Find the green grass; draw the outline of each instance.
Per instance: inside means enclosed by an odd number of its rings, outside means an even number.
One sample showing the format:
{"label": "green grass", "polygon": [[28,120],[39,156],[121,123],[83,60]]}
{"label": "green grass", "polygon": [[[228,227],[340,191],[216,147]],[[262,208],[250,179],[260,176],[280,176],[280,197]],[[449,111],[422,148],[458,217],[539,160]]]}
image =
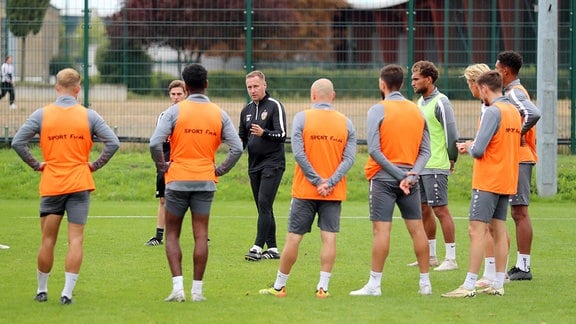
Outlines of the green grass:
{"label": "green grass", "polygon": [[[144,242],[153,234],[155,202],[94,202],[86,230],[84,263],[75,292],[75,304],[69,307],[61,307],[57,301],[63,282],[63,261],[66,249],[66,227],[63,226],[56,252],[55,266],[49,283],[50,299],[45,305],[31,301],[36,288],[35,273],[39,233],[36,202],[27,200],[0,200],[4,214],[0,221],[3,232],[1,243],[11,245],[9,250],[0,251],[2,293],[0,317],[8,322],[32,322],[39,318],[48,323],[67,321],[98,323],[105,322],[189,322],[195,320],[205,322],[383,322],[458,322],[555,323],[572,322],[576,315],[573,305],[576,300],[576,294],[571,286],[575,261],[571,248],[575,222],[571,204],[536,204],[531,209],[536,233],[533,254],[534,281],[528,282],[512,282],[506,286],[506,294],[503,298],[482,296],[469,300],[447,300],[438,296],[461,284],[466,272],[468,249],[466,210],[468,202],[458,201],[452,205],[457,232],[459,270],[451,272],[430,272],[435,295],[423,298],[417,294],[418,271],[405,265],[414,260],[409,237],[400,219],[394,219],[391,252],[384,271],[383,296],[378,298],[352,298],[347,293],[362,286],[367,279],[370,263],[371,227],[364,202],[348,202],[344,206],[341,232],[338,237],[338,255],[330,287],[333,297],[327,300],[316,300],[314,292],[319,270],[319,233],[316,228],[303,240],[299,257],[288,282],[288,297],[282,300],[258,295],[257,291],[274,282],[278,261],[245,262],[243,255],[252,242],[255,225],[252,203],[248,201],[226,202],[217,200],[213,208],[210,229],[210,256],[205,279],[206,303],[175,304],[161,302],[171,289],[171,282],[163,247],[143,247]],[[185,285],[188,293],[191,285],[191,253],[193,244],[188,219],[183,236]],[[279,246],[284,242],[288,201],[277,201]],[[438,253],[441,257],[444,252],[439,243]]]}
{"label": "green grass", "polygon": [[[92,195],[93,201],[148,201],[155,196],[155,168],[148,152],[148,146],[144,144],[122,143],[121,149],[105,167],[94,173],[97,189]],[[24,164],[13,150],[0,148],[0,184],[1,192],[0,199],[37,199],[38,194],[37,190],[39,175]],[[218,186],[218,196],[220,200],[229,201],[248,200],[252,199],[247,172],[247,157],[245,153],[236,166],[226,175],[220,178]],[[569,155],[558,155],[558,194],[552,197],[541,198],[534,194],[532,198],[534,201],[551,202],[576,201],[576,157]],[[449,199],[464,200],[470,199],[472,160],[467,154],[459,157],[454,174],[450,177],[449,190]],[[368,187],[364,176],[363,167],[368,157],[365,146],[360,146],[353,166],[347,176],[348,182],[348,201],[366,201],[368,193]],[[287,153],[287,167],[279,189],[277,197],[281,200],[289,200],[290,196],[294,162],[292,155]],[[37,158],[41,157],[40,151],[35,146],[32,151]],[[533,177],[533,193],[536,189],[535,177]],[[217,161],[221,161],[224,156],[219,153]],[[93,153],[94,160],[97,153]]]}
{"label": "green grass", "polygon": [[[49,303],[39,304],[32,301],[36,286],[36,255],[40,240],[37,188],[38,176],[20,161],[13,151],[0,150],[0,230],[0,243],[10,245],[10,250],[0,250],[0,319],[6,323],[46,322],[111,323],[219,322],[250,323],[278,322],[391,323],[485,322],[490,323],[570,323],[576,318],[576,292],[572,287],[576,262],[572,248],[576,222],[573,200],[555,197],[544,199],[535,197],[530,209],[535,231],[532,256],[534,280],[527,282],[513,282],[507,285],[505,297],[480,296],[469,300],[446,300],[439,295],[462,284],[468,263],[467,211],[469,191],[470,161],[462,158],[451,181],[451,210],[455,219],[459,270],[451,272],[431,272],[434,295],[425,297],[418,296],[418,271],[405,265],[415,260],[410,239],[401,219],[395,218],[392,233],[391,252],[385,267],[381,298],[355,298],[348,296],[349,291],[362,287],[368,277],[372,236],[366,199],[367,187],[361,172],[366,155],[360,154],[349,178],[349,200],[343,204],[341,232],[338,236],[338,254],[330,285],[331,299],[318,301],[313,295],[319,274],[320,237],[317,227],[305,237],[288,283],[288,298],[280,299],[258,295],[258,289],[269,286],[274,280],[279,261],[245,262],[243,255],[253,242],[256,223],[255,208],[250,196],[246,173],[246,156],[232,173],[221,178],[212,211],[210,226],[210,255],[203,288],[208,302],[175,304],[162,301],[171,291],[171,280],[163,247],[146,247],[142,244],[154,233],[157,202],[153,197],[154,171],[148,153],[125,150],[103,169],[95,174],[97,185],[86,230],[84,261],[74,296],[75,304],[67,308],[58,304],[58,297],[63,285],[63,265],[66,249],[66,227],[63,223],[56,251],[55,264],[49,283]],[[291,166],[289,166],[275,205],[279,246],[283,246],[288,212]],[[191,284],[193,242],[188,214],[182,238],[185,285],[188,295]],[[559,172],[573,175],[573,156],[560,156]],[[445,255],[440,231],[437,255]],[[566,187],[576,187],[571,177],[564,177]],[[509,220],[508,225],[514,242],[513,222]]]}

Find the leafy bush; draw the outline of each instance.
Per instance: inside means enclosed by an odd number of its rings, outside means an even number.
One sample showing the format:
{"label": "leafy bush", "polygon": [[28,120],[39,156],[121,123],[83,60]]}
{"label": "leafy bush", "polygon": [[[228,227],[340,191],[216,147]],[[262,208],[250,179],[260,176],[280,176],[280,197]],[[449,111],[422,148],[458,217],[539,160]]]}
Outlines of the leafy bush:
{"label": "leafy bush", "polygon": [[102,83],[122,84],[126,84],[128,90],[132,91],[138,94],[148,94],[152,89],[151,74],[152,76],[152,60],[148,54],[141,48],[118,49],[106,46],[102,46],[98,48],[96,59],[96,64],[100,74]]}
{"label": "leafy bush", "polygon": [[54,57],[50,60],[49,65],[49,73],[51,76],[55,76],[59,71],[65,68],[77,68],[72,57],[67,57],[64,55],[60,54],[60,55]]}
{"label": "leafy bush", "polygon": [[167,91],[169,84],[176,78],[171,74],[163,72],[153,72],[151,80],[151,95],[156,96],[166,96]]}
{"label": "leafy bush", "polygon": [[[379,69],[330,69],[307,67],[308,68],[285,69],[264,69],[269,91],[275,96],[285,98],[308,98],[310,85],[318,78],[326,77],[332,80],[339,98],[372,98],[381,96],[378,87]],[[209,71],[209,78],[210,82],[209,95],[217,97],[241,97],[247,95],[244,86],[246,71]],[[462,77],[465,66],[445,69],[440,65],[440,77],[435,84],[452,100],[470,100],[471,96],[466,82]],[[521,70],[520,77],[523,84],[529,91],[534,101],[536,97],[536,70],[534,66],[527,66]],[[558,69],[558,98],[563,99],[570,98],[570,86],[569,71],[565,69]],[[410,86],[410,74],[405,70],[405,81],[401,90],[406,95]]]}

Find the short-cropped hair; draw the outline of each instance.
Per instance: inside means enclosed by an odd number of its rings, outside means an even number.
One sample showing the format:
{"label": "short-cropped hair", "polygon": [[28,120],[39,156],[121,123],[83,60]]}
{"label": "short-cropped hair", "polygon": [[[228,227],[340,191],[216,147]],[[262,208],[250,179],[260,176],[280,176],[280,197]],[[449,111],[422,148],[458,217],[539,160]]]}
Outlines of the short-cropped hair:
{"label": "short-cropped hair", "polygon": [[208,73],[206,69],[202,65],[198,64],[193,64],[186,66],[182,73],[182,77],[186,85],[192,90],[204,90],[207,85],[207,77]]}
{"label": "short-cropped hair", "polygon": [[503,82],[502,81],[502,77],[499,72],[494,70],[490,70],[481,74],[476,81],[477,85],[479,86],[486,85],[491,91],[496,92],[501,91]]}

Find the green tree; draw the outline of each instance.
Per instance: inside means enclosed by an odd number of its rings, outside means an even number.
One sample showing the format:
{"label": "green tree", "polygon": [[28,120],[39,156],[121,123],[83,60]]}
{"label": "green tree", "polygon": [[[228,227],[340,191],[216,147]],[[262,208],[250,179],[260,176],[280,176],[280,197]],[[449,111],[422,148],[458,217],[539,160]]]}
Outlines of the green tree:
{"label": "green tree", "polygon": [[[177,51],[179,70],[181,63],[187,63],[191,61],[200,62],[202,55],[219,56],[225,58],[240,55],[245,51],[244,45],[245,1],[241,0],[213,0],[209,1],[201,0],[125,0],[122,9],[111,16],[107,23],[107,31],[111,41],[111,48],[118,48],[124,41],[124,47],[137,44],[146,48],[154,45],[167,46]],[[274,28],[260,28],[261,37],[283,39],[291,35],[295,35],[297,31],[286,24],[295,20],[296,16],[292,6],[294,2],[287,0],[259,0],[254,3],[254,23],[274,22]],[[275,45],[282,47],[283,41],[278,41]]]}
{"label": "green tree", "polygon": [[125,84],[130,91],[139,94],[148,94],[151,90],[152,60],[142,47],[132,44],[128,47],[121,50],[114,48],[113,43],[99,46],[96,56],[96,64],[103,83],[121,84]]}
{"label": "green tree", "polygon": [[28,35],[32,34],[36,35],[41,29],[46,12],[50,2],[49,0],[10,0],[6,9],[6,13],[9,24],[9,29],[13,35],[22,39],[22,44],[20,66],[20,72],[21,80],[25,80],[25,71],[26,39]]}

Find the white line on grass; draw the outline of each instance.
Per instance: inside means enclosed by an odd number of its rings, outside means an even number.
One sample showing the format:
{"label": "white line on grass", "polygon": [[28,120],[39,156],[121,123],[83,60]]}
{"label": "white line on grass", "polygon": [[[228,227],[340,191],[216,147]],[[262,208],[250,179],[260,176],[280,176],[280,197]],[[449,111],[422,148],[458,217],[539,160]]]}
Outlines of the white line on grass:
{"label": "white line on grass", "polygon": [[[134,215],[100,216],[96,215],[92,216],[90,214],[89,218],[94,219],[140,219],[157,218],[157,216]],[[563,221],[576,221],[576,218],[562,217],[546,217],[544,218],[531,218],[531,221]],[[256,218],[256,215],[252,216],[234,216],[226,215],[228,216],[218,215],[211,215],[210,217],[221,218],[247,219],[252,220]],[[341,216],[341,219],[366,220],[370,220],[368,216]],[[452,218],[455,220],[468,220],[468,217],[453,216]],[[36,219],[39,217],[29,216],[23,216],[22,219]],[[276,218],[281,219],[287,219],[287,216],[275,216]],[[393,216],[393,219],[401,219],[401,216]],[[510,217],[507,221],[512,221]],[[185,217],[189,217],[188,213]]]}

